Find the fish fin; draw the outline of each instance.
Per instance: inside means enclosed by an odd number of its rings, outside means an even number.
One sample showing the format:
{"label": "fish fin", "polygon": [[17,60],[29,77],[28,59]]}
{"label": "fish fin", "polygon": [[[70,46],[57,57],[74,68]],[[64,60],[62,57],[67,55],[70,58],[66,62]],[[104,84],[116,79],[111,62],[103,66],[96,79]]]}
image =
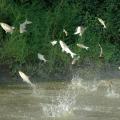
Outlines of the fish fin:
{"label": "fish fin", "polygon": [[82,37],[82,33],[79,33],[79,36]]}
{"label": "fish fin", "polygon": [[14,29],[16,28],[12,26],[13,31]]}
{"label": "fish fin", "polygon": [[106,29],[107,28],[104,24],[104,29]]}
{"label": "fish fin", "polygon": [[62,49],[62,52],[64,52],[64,49]]}
{"label": "fish fin", "polygon": [[44,60],[45,64],[48,60]]}
{"label": "fish fin", "polygon": [[78,32],[74,32],[74,35],[80,34]]}
{"label": "fish fin", "polygon": [[73,58],[75,58],[73,57],[77,55],[75,53],[71,53],[71,57]]}
{"label": "fish fin", "polygon": [[32,22],[27,20],[26,18],[25,23],[26,24],[32,24]]}
{"label": "fish fin", "polygon": [[90,47],[86,47],[86,50],[90,49],[88,48]]}

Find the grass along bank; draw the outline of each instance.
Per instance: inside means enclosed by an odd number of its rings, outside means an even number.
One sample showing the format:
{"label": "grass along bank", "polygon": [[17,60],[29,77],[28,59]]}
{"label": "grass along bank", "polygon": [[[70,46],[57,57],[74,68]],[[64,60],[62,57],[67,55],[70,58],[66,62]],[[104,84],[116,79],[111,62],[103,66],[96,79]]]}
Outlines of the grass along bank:
{"label": "grass along bank", "polygon": [[[102,2],[92,0],[86,1],[83,0],[79,1],[72,1],[68,0],[64,1],[63,0],[52,3],[46,4],[45,1],[41,1],[35,0],[26,2],[11,0],[0,0],[0,22],[4,22],[16,28],[13,34],[6,34],[0,26],[0,60],[1,64],[8,64],[12,73],[17,73],[18,70],[21,69],[27,73],[34,74],[36,73],[36,71],[40,72],[40,75],[44,76],[43,79],[50,75],[57,73],[59,73],[59,76],[64,76],[71,71],[71,69],[78,66],[83,63],[86,59],[94,62],[98,66],[100,65],[98,56],[99,56],[100,49],[98,45],[100,43],[103,49],[104,57],[104,62],[109,63],[120,64],[120,41],[119,37],[120,27],[119,29],[120,19],[118,5],[119,5],[117,0],[114,1],[112,0],[109,1],[105,0]],[[71,50],[81,56],[78,62],[75,66],[71,66],[71,57],[62,52],[59,43],[54,47],[49,43],[54,40],[62,40],[68,45]],[[19,33],[19,25],[24,22],[26,18],[32,22],[32,24],[27,26],[27,32],[22,34]],[[82,37],[74,34],[76,27],[81,25],[87,27],[87,28]],[[45,64],[37,59],[37,55],[38,52],[45,55],[45,56],[48,61],[49,62]],[[103,29],[102,25],[98,22],[97,17],[102,18],[106,22],[107,29]],[[82,43],[91,48],[87,51],[76,46],[77,43]],[[63,31],[63,27],[69,32],[67,38],[63,32]]]}

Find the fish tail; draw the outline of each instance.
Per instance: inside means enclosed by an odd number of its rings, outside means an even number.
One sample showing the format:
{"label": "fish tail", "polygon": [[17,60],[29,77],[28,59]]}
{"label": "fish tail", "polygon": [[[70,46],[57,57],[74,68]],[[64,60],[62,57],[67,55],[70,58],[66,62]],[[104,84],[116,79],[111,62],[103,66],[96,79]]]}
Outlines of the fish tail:
{"label": "fish tail", "polygon": [[104,24],[104,29],[106,29],[107,28]]}
{"label": "fish tail", "polygon": [[26,18],[25,24],[31,24],[32,22],[27,20]]}
{"label": "fish tail", "polygon": [[73,59],[76,54],[75,53],[71,53],[71,56]]}
{"label": "fish tail", "polygon": [[45,64],[48,60],[44,60]]}
{"label": "fish tail", "polygon": [[90,47],[86,47],[86,50],[90,49],[88,48]]}
{"label": "fish tail", "polygon": [[64,49],[62,49],[62,52],[64,52]]}
{"label": "fish tail", "polygon": [[31,83],[31,87],[34,88],[36,87],[35,84]]}
{"label": "fish tail", "polygon": [[16,27],[12,27],[13,31],[15,28]]}

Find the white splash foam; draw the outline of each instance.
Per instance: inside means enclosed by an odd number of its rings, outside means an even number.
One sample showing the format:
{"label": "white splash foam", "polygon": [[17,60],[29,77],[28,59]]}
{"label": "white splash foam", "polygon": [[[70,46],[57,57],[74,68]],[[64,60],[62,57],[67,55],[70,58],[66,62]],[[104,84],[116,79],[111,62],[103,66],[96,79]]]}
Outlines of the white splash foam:
{"label": "white splash foam", "polygon": [[79,75],[74,75],[71,81],[71,85],[74,86],[76,86],[83,89],[87,90],[89,88],[87,86],[83,84],[83,79],[78,76]]}
{"label": "white splash foam", "polygon": [[71,83],[73,86],[81,88],[88,92],[96,92],[97,91],[99,86],[99,82],[95,80],[93,81],[85,81],[78,75],[74,75],[71,81]]}
{"label": "white splash foam", "polygon": [[43,110],[44,114],[48,116],[49,117],[60,117],[67,114],[71,113],[72,111],[73,106],[76,102],[76,94],[74,97],[74,95],[69,92],[71,91],[64,92],[66,91],[64,91],[60,93],[56,100],[52,100],[52,104],[50,104],[42,105]]}
{"label": "white splash foam", "polygon": [[83,110],[88,111],[93,111],[93,108],[89,106],[86,106],[82,108]]}
{"label": "white splash foam", "polygon": [[106,97],[111,98],[119,98],[120,96],[120,94],[115,91],[116,90],[110,90],[112,91],[108,90],[107,89],[107,94],[105,94]]}

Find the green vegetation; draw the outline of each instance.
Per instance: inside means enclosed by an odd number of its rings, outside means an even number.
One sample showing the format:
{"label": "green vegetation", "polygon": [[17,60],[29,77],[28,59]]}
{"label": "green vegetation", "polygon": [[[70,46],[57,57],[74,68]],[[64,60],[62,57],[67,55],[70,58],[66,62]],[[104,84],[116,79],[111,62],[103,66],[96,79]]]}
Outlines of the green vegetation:
{"label": "green vegetation", "polygon": [[[120,64],[120,17],[119,0],[102,0],[104,1],[96,0],[40,0],[0,0],[0,22],[4,22],[15,27],[15,32],[12,34],[6,34],[0,26],[0,64],[8,64],[13,71],[18,71],[18,69],[24,68],[24,70],[32,71],[32,73],[36,73],[38,68],[44,72],[38,71],[42,74],[46,73],[49,74],[57,72],[63,72],[63,70],[68,70],[71,65],[71,59],[69,55],[62,53],[58,43],[54,48],[49,42],[53,40],[58,40],[62,39],[70,48],[74,52],[81,56],[78,64],[82,63],[85,59],[89,59],[95,61],[93,62],[99,63],[99,58],[98,58],[100,50],[98,43],[100,43],[103,48],[104,56],[104,62],[111,63]],[[24,22],[26,18],[32,22],[32,24],[27,26],[27,32],[22,34],[19,33],[19,24]],[[87,28],[85,32],[82,37],[73,34],[75,30],[75,28],[80,25],[86,26]],[[38,60],[37,55],[38,52],[45,55],[45,56],[49,61],[48,63],[44,63]],[[76,45],[78,42],[90,47],[88,51],[78,48]],[[102,25],[98,22],[97,17],[101,18],[106,22],[107,29],[103,29]],[[69,35],[66,37],[63,32],[63,27],[67,30]]]}

